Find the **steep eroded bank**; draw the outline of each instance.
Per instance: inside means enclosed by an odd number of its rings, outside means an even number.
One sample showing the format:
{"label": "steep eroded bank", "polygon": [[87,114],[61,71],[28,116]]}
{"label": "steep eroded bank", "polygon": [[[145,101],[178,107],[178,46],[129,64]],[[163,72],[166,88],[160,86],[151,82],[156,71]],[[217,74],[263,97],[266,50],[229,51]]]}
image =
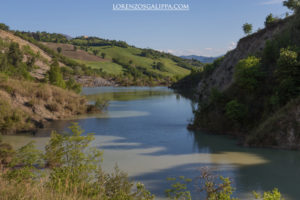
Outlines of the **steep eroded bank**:
{"label": "steep eroded bank", "polygon": [[300,43],[300,14],[297,13],[284,19],[278,19],[268,25],[263,29],[253,34],[241,39],[235,49],[227,53],[224,57],[217,60],[212,64],[206,65],[202,71],[196,72],[175,84],[174,88],[180,91],[188,90],[193,92],[195,98],[198,102],[198,109],[195,111],[193,123],[188,127],[194,129],[203,129],[210,132],[233,135],[241,139],[242,143],[248,146],[254,146],[290,149],[300,149],[300,124],[299,105],[300,83],[300,53],[299,49]]}
{"label": "steep eroded bank", "polygon": [[85,98],[73,92],[43,83],[37,83],[17,80],[1,75],[0,78],[0,131],[4,134],[9,134],[26,131],[31,131],[43,126],[44,122],[51,120],[64,119],[75,115],[87,113],[91,107],[87,105],[87,102]]}

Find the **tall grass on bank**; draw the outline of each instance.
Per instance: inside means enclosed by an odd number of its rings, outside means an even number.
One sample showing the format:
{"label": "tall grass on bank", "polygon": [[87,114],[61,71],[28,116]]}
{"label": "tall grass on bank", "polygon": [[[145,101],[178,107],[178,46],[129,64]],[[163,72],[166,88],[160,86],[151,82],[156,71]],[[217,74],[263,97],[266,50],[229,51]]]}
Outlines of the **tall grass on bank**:
{"label": "tall grass on bank", "polygon": [[55,119],[73,116],[79,114],[83,114],[87,112],[87,106],[85,98],[71,91],[69,91],[44,83],[38,83],[22,80],[17,80],[0,73],[0,132],[4,133],[9,132],[25,131],[34,129],[37,123],[46,119]]}

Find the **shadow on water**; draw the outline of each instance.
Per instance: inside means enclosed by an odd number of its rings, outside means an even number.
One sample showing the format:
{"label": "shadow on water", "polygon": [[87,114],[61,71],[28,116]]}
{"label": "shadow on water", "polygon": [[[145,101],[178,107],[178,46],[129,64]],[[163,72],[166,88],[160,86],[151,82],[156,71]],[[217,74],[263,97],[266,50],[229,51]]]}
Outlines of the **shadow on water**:
{"label": "shadow on water", "polygon": [[[208,167],[212,169],[218,174],[227,177],[233,178],[233,186],[237,189],[236,193],[239,197],[243,197],[247,198],[252,195],[252,191],[264,191],[271,190],[277,187],[288,199],[298,199],[300,192],[298,188],[300,184],[300,152],[266,149],[258,149],[244,148],[236,145],[236,141],[227,138],[223,136],[219,136],[202,133],[189,132],[194,144],[192,152],[180,147],[180,144],[177,145],[178,151],[175,146],[171,146],[160,144],[156,144],[145,142],[140,138],[127,138],[117,139],[112,142],[119,145],[109,145],[101,146],[101,149],[108,150],[129,150],[145,148],[165,147],[161,150],[148,153],[140,153],[140,155],[148,156],[151,159],[156,156],[166,156],[166,160],[171,155],[178,155],[178,166],[173,167],[149,173],[140,174],[132,178],[144,182],[150,182],[150,190],[156,194],[163,195],[163,190],[167,188],[165,178],[183,175],[190,178],[194,178],[200,174],[198,169],[202,167]],[[181,161],[180,155],[185,155],[188,154],[201,154],[198,159],[196,165],[195,163],[180,165]],[[202,162],[203,154],[209,155],[209,162],[206,161]],[[130,142],[138,144],[129,145],[125,145]],[[193,195],[197,197],[194,190]],[[193,186],[189,188],[193,191]],[[138,168],[139,163],[136,164]]]}
{"label": "shadow on water", "polygon": [[[232,177],[238,194],[248,194],[255,190],[264,191],[278,187],[282,193],[290,199],[298,199],[300,192],[297,187],[300,185],[300,152],[263,149],[256,149],[244,148],[236,145],[236,141],[227,138],[223,136],[218,136],[191,132],[185,136],[174,133],[165,135],[163,130],[158,134],[145,125],[140,124],[141,117],[133,119],[136,123],[132,128],[130,122],[125,119],[114,119],[117,124],[120,124],[120,129],[114,130],[107,135],[121,136],[123,138],[110,141],[118,145],[104,145],[99,148],[106,150],[115,150],[122,151],[164,147],[152,152],[143,152],[138,154],[152,158],[165,156],[168,160],[170,155],[178,157],[178,165],[182,162],[180,155],[195,155],[202,154],[194,159],[198,160],[198,164],[188,164],[160,170],[150,173],[140,174],[133,178],[143,182],[150,181],[152,191],[161,195],[162,188],[166,188],[165,182],[161,180],[169,176],[176,176],[183,175],[192,178],[198,175],[197,169],[206,166],[210,166],[213,168],[218,168],[217,172],[221,175]],[[144,128],[143,135],[131,135],[130,132],[134,130],[140,130]],[[203,153],[210,156],[210,162],[201,162]],[[183,126],[173,126],[171,129],[181,130]],[[125,134],[113,134],[120,130]],[[168,125],[164,125],[159,128],[163,129]],[[223,169],[230,168],[229,172]],[[140,163],[136,163],[138,168]],[[135,143],[130,145],[127,143]],[[86,127],[83,122],[83,127]]]}
{"label": "shadow on water", "polygon": [[[194,179],[200,175],[200,169],[203,167],[207,167],[216,174],[231,178],[233,182],[233,186],[236,190],[235,195],[241,198],[250,199],[252,196],[252,191],[269,191],[279,187],[280,192],[288,199],[299,199],[300,193],[299,189],[300,183],[300,158],[299,152],[264,149],[253,149],[238,147],[230,140],[227,144],[227,139],[222,138],[222,136],[213,136],[201,133],[195,133],[195,142],[199,152],[211,155],[211,159],[209,164],[200,157],[199,163],[194,164],[194,163],[177,166],[150,173],[140,174],[134,177],[133,178],[143,182],[149,181],[156,184],[151,184],[151,191],[152,191],[159,195],[163,195],[162,188],[169,188],[165,186],[170,184],[166,180],[162,180],[166,177],[176,177],[183,175],[186,177]],[[236,161],[222,163],[218,158],[214,159],[214,154],[223,155],[229,152],[229,157],[223,156],[227,161],[230,160],[230,152],[235,152],[232,155]],[[260,162],[238,163],[242,159],[250,160],[249,155],[254,155],[258,158],[262,159],[265,162]],[[196,191],[194,185],[189,185],[189,188],[192,192],[192,194],[195,199],[199,199],[200,195],[198,191]]]}
{"label": "shadow on water", "polygon": [[[65,131],[71,122],[77,122],[87,133],[94,132],[96,137],[96,144],[107,153],[109,162],[113,164],[118,161],[121,168],[135,173],[131,177],[136,180],[146,183],[147,188],[159,196],[163,196],[164,190],[168,188],[167,177],[185,176],[191,178],[199,176],[199,168],[208,166],[218,174],[232,178],[234,185],[237,189],[236,194],[240,197],[248,196],[253,190],[270,190],[276,187],[290,199],[299,199],[300,193],[299,187],[300,183],[300,152],[265,149],[254,149],[246,148],[236,145],[236,141],[223,136],[212,135],[199,132],[191,132],[186,129],[188,122],[193,116],[192,111],[195,107],[191,101],[179,95],[174,94],[171,90],[164,88],[91,88],[83,90],[91,102],[100,97],[112,100],[106,113],[68,121],[57,121],[50,124],[48,128],[42,130],[34,137],[48,137],[51,130],[54,129],[60,132]],[[198,195],[194,192],[195,199],[199,199]]]}

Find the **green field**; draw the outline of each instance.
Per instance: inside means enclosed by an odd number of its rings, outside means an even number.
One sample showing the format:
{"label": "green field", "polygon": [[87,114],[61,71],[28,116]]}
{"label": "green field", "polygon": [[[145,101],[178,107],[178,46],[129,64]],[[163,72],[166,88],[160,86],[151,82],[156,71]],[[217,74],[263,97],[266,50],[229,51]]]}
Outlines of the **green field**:
{"label": "green field", "polygon": [[123,73],[123,67],[117,64],[110,61],[103,62],[99,62],[89,61],[75,60],[81,63],[85,64],[90,67],[94,69],[101,69],[105,72],[109,74],[111,74],[118,75]]}
{"label": "green field", "polygon": [[[190,70],[178,66],[175,62],[168,58],[160,58],[156,59],[145,57],[140,56],[142,50],[140,49],[131,47],[125,48],[115,46],[111,47],[105,46],[100,47],[89,47],[88,52],[92,54],[94,50],[99,50],[97,55],[100,56],[102,52],[106,54],[105,59],[109,61],[105,62],[97,62],[79,61],[84,63],[88,66],[90,66],[93,68],[102,68],[106,72],[110,74],[121,74],[124,68],[120,65],[112,62],[112,59],[118,59],[124,63],[132,63],[131,65],[135,67],[141,67],[146,69],[150,72],[154,72],[162,75],[171,77],[176,76],[185,76],[189,74]],[[160,62],[164,64],[166,70],[162,71],[153,68],[152,66],[154,62]]]}
{"label": "green field", "polygon": [[96,37],[81,36],[71,39],[61,34],[42,32],[17,32],[18,36],[33,43],[41,48],[54,58],[69,68],[64,69],[64,76],[76,75],[100,76],[106,79],[112,80],[121,85],[129,86],[130,85],[169,85],[183,78],[191,73],[191,71],[197,71],[203,68],[204,65],[200,61],[183,58],[167,53],[148,48],[139,48],[129,45],[125,41],[109,40]]}

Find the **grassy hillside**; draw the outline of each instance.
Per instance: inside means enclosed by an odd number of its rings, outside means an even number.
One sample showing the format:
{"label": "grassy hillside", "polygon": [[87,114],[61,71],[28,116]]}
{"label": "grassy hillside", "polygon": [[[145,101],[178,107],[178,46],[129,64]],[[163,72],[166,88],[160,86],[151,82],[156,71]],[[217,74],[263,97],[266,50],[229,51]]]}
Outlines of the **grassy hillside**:
{"label": "grassy hillside", "polygon": [[[112,61],[113,59],[117,59],[122,61],[122,63],[131,63],[132,61],[132,66],[138,67],[142,67],[146,69],[151,72],[157,73],[163,76],[167,76],[171,77],[178,76],[184,76],[189,74],[190,70],[188,69],[183,68],[179,66],[172,60],[168,58],[153,58],[145,57],[141,56],[142,50],[137,48],[132,47],[124,48],[116,46],[112,47],[92,47],[88,48],[88,50],[91,54],[95,49],[99,51],[100,52],[96,54],[100,57],[101,53],[105,53],[106,54],[106,58]],[[165,69],[161,69],[161,70],[153,68],[153,63],[156,63],[154,62],[159,62],[163,63]]]}
{"label": "grassy hillside", "polygon": [[93,69],[99,69],[104,72],[108,74],[109,75],[116,75],[116,76],[124,74],[123,73],[123,67],[121,65],[114,63],[111,61],[102,61],[100,62],[94,61],[78,60],[76,59],[77,62],[84,64],[92,68]]}
{"label": "grassy hillside", "polygon": [[105,61],[105,60],[97,56],[95,56],[75,47],[71,44],[57,43],[46,42],[42,42],[42,43],[55,51],[60,47],[62,50],[61,54],[62,53],[65,56],[74,59],[82,60],[87,61],[97,61],[95,62]]}
{"label": "grassy hillside", "polygon": [[13,133],[25,131],[31,131],[42,126],[46,121],[64,118],[94,110],[93,106],[88,106],[86,99],[77,94],[81,89],[80,85],[73,80],[70,76],[65,76],[62,70],[73,70],[72,67],[67,66],[63,63],[57,61],[57,58],[53,57],[37,45],[21,38],[6,30],[0,30],[0,134],[5,133]]}
{"label": "grassy hillside", "polygon": [[[91,70],[93,74],[112,79],[122,85],[164,85],[180,79],[189,74],[192,69],[202,68],[202,63],[194,60],[193,61],[174,56],[170,54],[164,53],[149,49],[142,49],[131,46],[124,42],[120,41],[106,40],[95,37],[79,37],[69,40],[62,35],[42,32],[43,33],[18,32],[16,34],[28,39],[27,40],[39,42],[39,45],[43,45],[47,52],[57,57],[65,57],[60,61],[68,66],[70,65],[65,62],[66,58],[70,60],[71,65],[75,65],[73,62]],[[52,50],[50,52],[47,48]]]}
{"label": "grassy hillside", "polygon": [[[73,59],[80,63],[92,68],[100,71],[106,73],[105,76],[109,77],[112,76],[124,76],[127,78],[133,76],[133,79],[141,78],[144,79],[149,79],[150,76],[154,82],[166,79],[170,81],[179,79],[183,77],[188,75],[193,67],[192,65],[189,65],[185,68],[178,65],[178,63],[162,54],[156,57],[150,57],[142,56],[143,50],[141,49],[129,46],[127,48],[116,46],[91,46],[87,47],[71,45],[71,44],[58,43],[54,43],[44,42],[44,44],[53,50],[58,50],[58,48],[61,48],[61,54],[65,56]],[[160,63],[161,67],[156,67],[157,63]]]}

